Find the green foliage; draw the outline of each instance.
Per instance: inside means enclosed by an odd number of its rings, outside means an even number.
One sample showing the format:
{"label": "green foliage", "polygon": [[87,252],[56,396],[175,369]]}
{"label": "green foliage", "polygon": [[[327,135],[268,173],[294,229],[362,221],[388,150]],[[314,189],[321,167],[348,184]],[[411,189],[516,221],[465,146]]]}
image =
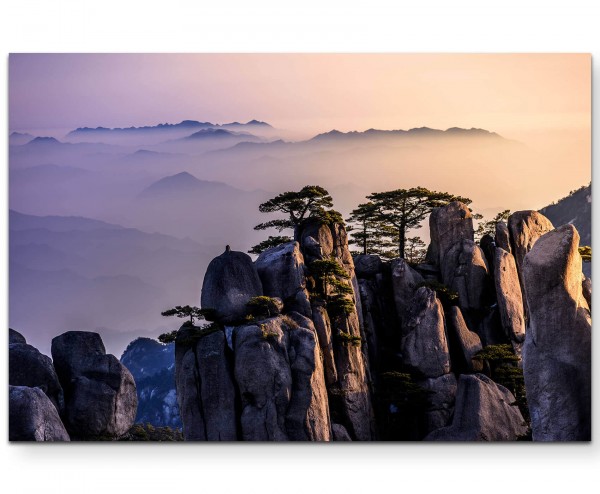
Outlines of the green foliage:
{"label": "green foliage", "polygon": [[395,229],[399,256],[405,258],[406,236],[408,230],[420,228],[422,222],[431,212],[434,208],[443,206],[453,201],[460,201],[467,205],[471,203],[470,199],[443,192],[432,191],[422,187],[407,189],[400,189],[384,192],[374,193],[366,197],[374,204],[375,217],[378,221],[391,228]]}
{"label": "green foliage", "polygon": [[361,346],[362,338],[359,336],[354,336],[348,333],[341,331],[340,331],[338,335],[338,336],[341,341],[343,345],[351,345],[357,347]]}
{"label": "green foliage", "polygon": [[286,229],[294,229],[295,233],[298,227],[308,218],[313,217],[326,218],[328,211],[333,205],[333,201],[327,190],[319,186],[315,186],[309,185],[296,192],[289,191],[281,194],[259,205],[259,211],[265,213],[283,213],[286,218],[272,220],[255,226],[255,230],[263,230],[271,228],[275,228],[280,232]]}
{"label": "green foliage", "polygon": [[279,333],[276,331],[269,330],[266,324],[260,324],[260,328],[262,333],[262,338],[266,340],[269,339],[276,339],[279,337]]}
{"label": "green foliage", "polygon": [[349,245],[358,245],[359,251],[352,251],[353,254],[373,254],[385,257],[393,257],[397,251],[397,246],[395,241],[396,233],[395,228],[387,226],[379,217],[376,205],[371,202],[361,204],[351,212],[347,221],[350,225],[347,229],[350,235]]}
{"label": "green foliage", "polygon": [[193,326],[195,319],[200,319],[213,320],[215,312],[213,309],[201,309],[197,307],[193,306],[185,305],[187,306],[177,306],[174,308],[165,311],[160,314],[163,316],[175,316],[179,318],[185,318],[189,317],[189,321]]}
{"label": "green foliage", "polygon": [[353,290],[351,286],[347,282],[336,279],[338,278],[334,278],[329,281],[329,283],[332,288],[337,294],[344,295],[353,295]]}
{"label": "green foliage", "polygon": [[170,427],[154,427],[149,423],[144,424],[134,424],[122,439],[119,440],[124,441],[145,441],[168,442],[183,441],[183,435],[181,431]]}
{"label": "green foliage", "polygon": [[412,264],[419,264],[425,261],[427,250],[426,244],[422,241],[420,237],[417,236],[406,239],[405,252],[405,257],[406,261]]}
{"label": "green foliage", "polygon": [[345,279],[349,279],[349,276],[344,269],[335,258],[330,259],[316,260],[310,264],[310,270],[313,275],[317,278],[321,280],[334,276],[336,276]]}
{"label": "green foliage", "polygon": [[588,263],[592,261],[592,250],[591,246],[580,246],[579,248],[579,252],[582,258],[583,263],[584,262],[588,262]]}
{"label": "green foliage", "polygon": [[[506,210],[499,212],[493,219],[484,222],[480,222],[475,232],[475,239],[478,243],[484,235],[489,235],[494,238],[496,230],[496,225],[501,221],[507,221],[511,213],[511,210]],[[483,219],[483,216],[478,214],[473,214],[473,218],[477,220]]]}
{"label": "green foliage", "polygon": [[159,335],[158,339],[161,343],[165,344],[169,344],[175,342],[178,332],[178,330],[173,330],[173,331]]}
{"label": "green foliage", "polygon": [[179,330],[175,341],[179,344],[188,345],[193,345],[200,339],[211,334],[222,330],[222,326],[214,322],[200,326],[193,326],[189,325]]}
{"label": "green foliage", "polygon": [[254,318],[265,318],[279,315],[281,310],[280,303],[274,298],[266,296],[257,296],[249,300],[246,305],[248,311],[248,315]]}
{"label": "green foliage", "polygon": [[497,364],[509,362],[516,362],[520,359],[515,354],[510,344],[499,344],[495,345],[488,345],[474,355],[473,359],[478,360],[486,360],[492,363]]}
{"label": "green foliage", "polygon": [[292,238],[288,236],[269,236],[268,239],[263,241],[256,245],[251,248],[248,252],[252,254],[260,254],[265,251],[271,248],[290,242]]}
{"label": "green foliage", "polygon": [[327,299],[327,309],[329,313],[335,317],[347,317],[353,313],[355,309],[354,302],[345,296],[340,294],[337,294],[332,296]]}
{"label": "green foliage", "polygon": [[459,296],[457,292],[452,290],[445,285],[441,283],[436,281],[431,280],[419,283],[416,288],[422,287],[426,287],[431,289],[435,291],[438,298],[444,307],[448,307],[452,305],[457,305],[459,300]]}

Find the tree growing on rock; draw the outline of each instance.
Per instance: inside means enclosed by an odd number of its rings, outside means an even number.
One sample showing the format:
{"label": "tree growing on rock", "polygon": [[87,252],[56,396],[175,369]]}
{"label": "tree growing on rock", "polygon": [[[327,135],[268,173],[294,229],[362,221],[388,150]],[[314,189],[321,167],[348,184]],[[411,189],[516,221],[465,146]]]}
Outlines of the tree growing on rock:
{"label": "tree growing on rock", "polygon": [[460,201],[467,205],[471,203],[470,199],[445,192],[432,191],[422,187],[407,189],[400,189],[384,192],[378,192],[367,196],[375,206],[377,220],[389,227],[394,229],[398,253],[401,258],[405,258],[407,235],[408,230],[420,228],[422,222],[431,212],[434,208],[443,206],[453,201]]}
{"label": "tree growing on rock", "polygon": [[359,249],[352,252],[354,254],[373,254],[385,257],[394,257],[396,244],[393,240],[395,235],[394,229],[385,224],[378,218],[376,205],[371,202],[361,204],[351,212],[349,217],[346,221],[351,225],[346,229],[350,234],[349,244],[357,246]]}
{"label": "tree growing on rock", "polygon": [[341,215],[332,209],[333,205],[333,201],[328,191],[322,187],[314,185],[308,185],[296,192],[285,192],[259,205],[259,211],[265,213],[283,213],[286,217],[268,221],[255,226],[254,230],[263,230],[274,228],[281,232],[287,229],[294,229],[294,239],[298,240],[299,226],[310,217],[317,217],[327,222],[332,221],[342,220]]}
{"label": "tree growing on rock", "polygon": [[267,240],[265,240],[254,246],[247,253],[258,255],[267,250],[285,243],[292,241],[292,238],[288,236],[269,236]]}
{"label": "tree growing on rock", "polygon": [[[167,317],[175,316],[179,318],[190,318],[186,323],[193,328],[196,320],[203,320],[212,321],[214,318],[214,309],[203,309],[193,306],[185,305],[187,306],[177,306],[168,310],[161,312],[161,315]],[[170,332],[159,335],[158,340],[165,344],[171,343],[175,341],[178,334],[178,329]],[[202,329],[205,329],[209,326],[206,326]]]}
{"label": "tree growing on rock", "polygon": [[[496,225],[501,221],[507,221],[511,213],[510,209],[500,212],[492,219],[488,221],[479,222],[477,230],[476,229],[474,233],[475,239],[478,243],[484,235],[489,235],[493,238],[495,235],[496,229]],[[474,213],[473,218],[476,219],[483,219],[483,215],[475,215]]]}

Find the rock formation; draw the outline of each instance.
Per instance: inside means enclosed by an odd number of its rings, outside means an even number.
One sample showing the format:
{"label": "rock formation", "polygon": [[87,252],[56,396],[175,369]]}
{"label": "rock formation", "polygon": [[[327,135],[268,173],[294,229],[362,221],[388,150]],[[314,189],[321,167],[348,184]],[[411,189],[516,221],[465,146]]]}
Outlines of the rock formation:
{"label": "rock formation", "polygon": [[498,306],[503,328],[506,335],[515,343],[521,343],[525,337],[525,327],[524,308],[522,296],[522,292],[514,256],[502,248],[496,248],[494,265],[495,267],[495,277],[494,275]]}
{"label": "rock formation", "polygon": [[10,385],[9,390],[9,441],[70,441],[69,436],[60,418],[56,407],[42,390],[36,387]]}
{"label": "rock formation", "polygon": [[449,331],[453,332],[460,354],[460,362],[453,362],[453,366],[464,369],[469,372],[480,372],[483,370],[481,361],[473,359],[474,357],[482,348],[481,338],[474,332],[469,330],[459,307],[454,306],[450,308],[448,320]]}
{"label": "rock formation", "polygon": [[65,395],[65,425],[71,436],[76,438],[97,437],[117,437],[125,433],[133,425],[137,410],[137,397],[135,383],[131,374],[118,360],[115,356],[106,353],[102,340],[96,332],[69,331],[52,339],[52,356],[55,368]]}
{"label": "rock formation", "polygon": [[472,214],[467,206],[461,202],[455,201],[446,206],[434,209],[431,214],[429,219],[431,242],[427,254],[427,260],[433,264],[442,265],[447,251],[461,240],[473,240],[474,234]]}
{"label": "rock formation", "polygon": [[511,392],[482,374],[464,374],[459,377],[453,421],[450,426],[435,430],[424,439],[428,441],[513,441],[526,433],[527,429],[525,422],[518,408],[513,405],[515,399]]}
{"label": "rock formation", "polygon": [[9,384],[12,386],[24,386],[40,388],[48,397],[55,407],[58,412],[62,413],[64,406],[64,399],[63,390],[57,376],[51,359],[40,353],[37,349],[32,346],[27,344],[25,338],[14,330],[10,330],[9,359]]}
{"label": "rock formation", "polygon": [[523,260],[523,277],[530,318],[523,351],[523,366],[527,398],[531,414],[532,437],[536,441],[578,441],[591,440],[591,315],[582,291],[581,257],[578,251],[579,236],[573,225],[564,225],[540,237]]}
{"label": "rock formation", "polygon": [[201,306],[206,309],[213,309],[218,320],[224,324],[237,323],[246,316],[246,303],[253,297],[263,295],[262,285],[255,266],[247,254],[230,250],[226,250],[223,254],[213,259],[207,269],[202,286],[201,301]]}

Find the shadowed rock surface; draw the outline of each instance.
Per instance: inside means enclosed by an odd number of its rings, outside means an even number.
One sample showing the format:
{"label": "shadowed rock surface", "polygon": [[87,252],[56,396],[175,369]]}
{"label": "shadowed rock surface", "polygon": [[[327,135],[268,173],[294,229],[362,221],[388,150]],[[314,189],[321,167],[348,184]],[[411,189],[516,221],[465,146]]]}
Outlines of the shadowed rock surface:
{"label": "shadowed rock surface", "polygon": [[487,288],[486,284],[488,277],[488,268],[482,249],[471,239],[462,239],[449,248],[446,252],[441,263],[442,280],[445,285],[452,290],[458,293],[460,307],[464,309],[481,309]]}
{"label": "shadowed rock surface", "polygon": [[64,426],[54,405],[42,390],[34,387],[18,386],[9,386],[9,441],[70,441],[69,435]]}
{"label": "shadowed rock surface", "polygon": [[394,299],[396,307],[396,311],[401,321],[405,320],[412,305],[413,298],[419,284],[423,283],[424,279],[418,272],[411,268],[406,260],[399,258],[393,260],[391,264],[392,280]]}
{"label": "shadowed rock surface", "polygon": [[565,225],[542,236],[525,257],[523,275],[530,315],[529,325],[523,350],[523,366],[527,398],[531,414],[532,436],[535,441],[591,441],[591,315],[582,291],[581,257],[578,251],[579,236],[573,225]]}
{"label": "shadowed rock surface", "polygon": [[495,236],[496,247],[503,248],[507,253],[512,253],[510,242],[510,236],[507,223],[503,221],[499,221],[496,225]]}
{"label": "shadowed rock surface", "polygon": [[517,437],[526,433],[527,428],[518,407],[511,405],[516,400],[510,391],[494,382],[483,374],[464,374],[459,377],[453,421],[451,425],[434,431],[425,438],[426,441],[515,441]]}
{"label": "shadowed rock surface", "polygon": [[401,345],[402,358],[404,363],[426,377],[438,377],[450,372],[450,358],[446,334],[443,308],[434,291],[426,287],[421,287],[416,292],[410,309],[408,313],[407,321],[403,328],[403,335]]}
{"label": "shadowed rock surface", "polygon": [[9,384],[12,386],[24,386],[40,388],[48,397],[54,405],[59,413],[62,413],[64,406],[64,396],[62,388],[52,362],[50,358],[42,354],[34,347],[25,343],[13,343],[9,345]]}
{"label": "shadowed rock surface", "polygon": [[251,298],[263,295],[262,285],[255,266],[249,256],[242,252],[226,250],[223,254],[213,259],[208,266],[202,286],[201,301],[202,309],[215,309],[217,319],[221,322],[226,324],[240,322],[246,315],[246,304]]}
{"label": "shadowed rock surface", "polygon": [[421,387],[430,392],[429,399],[430,405],[425,413],[426,421],[426,427],[425,432],[428,433],[448,425],[454,411],[454,407],[457,388],[457,381],[453,372],[439,377],[426,379],[420,383]]}
{"label": "shadowed rock surface", "polygon": [[[448,330],[454,332],[459,348],[465,370],[469,372],[481,372],[483,368],[481,361],[472,359],[482,348],[481,338],[474,332],[469,330],[459,307],[453,305],[448,312]],[[453,365],[459,364],[453,360]]]}
{"label": "shadowed rock surface", "polygon": [[308,294],[306,287],[306,282],[304,258],[297,242],[289,242],[267,250],[259,255],[255,265],[262,284],[264,295],[271,297],[279,297],[283,302],[285,312],[295,311],[310,318],[311,310]]}
{"label": "shadowed rock surface", "polygon": [[26,338],[17,331],[11,328],[9,328],[9,344],[18,343],[26,343]]}
{"label": "shadowed rock surface", "polygon": [[525,327],[524,308],[522,296],[522,292],[514,256],[502,248],[497,248],[495,254],[495,274],[494,278],[495,282],[498,306],[503,328],[505,333],[512,341],[520,343],[525,339]]}
{"label": "shadowed rock surface", "polygon": [[118,437],[126,433],[134,422],[137,410],[137,397],[135,383],[131,373],[118,360],[114,355],[106,354],[102,340],[96,332],[70,331],[54,338],[52,342],[52,355],[55,368],[65,394],[65,424],[71,436],[79,438],[100,437]]}

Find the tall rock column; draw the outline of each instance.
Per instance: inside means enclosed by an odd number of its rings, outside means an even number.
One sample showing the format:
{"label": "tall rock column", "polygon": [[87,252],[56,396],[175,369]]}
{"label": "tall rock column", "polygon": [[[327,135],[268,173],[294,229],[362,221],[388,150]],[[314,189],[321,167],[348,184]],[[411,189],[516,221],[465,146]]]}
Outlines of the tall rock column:
{"label": "tall rock column", "polygon": [[578,251],[579,235],[573,225],[565,225],[540,237],[523,260],[523,276],[530,318],[523,351],[523,366],[527,398],[531,415],[532,436],[534,441],[591,441],[591,316],[588,305],[582,293],[582,260]]}
{"label": "tall rock column", "polygon": [[[314,220],[305,224],[299,234],[301,248],[310,271],[311,263],[317,260],[331,259],[336,261],[347,274],[352,294],[343,296],[352,304],[352,309],[348,311],[348,303],[343,311],[335,310],[334,305],[310,299],[313,306],[313,314],[317,313],[318,317],[314,319],[316,329],[319,334],[319,341],[332,343],[321,349],[326,357],[330,351],[334,361],[336,381],[328,384],[328,388],[333,422],[342,422],[352,439],[365,441],[374,439],[375,431],[374,416],[371,398],[368,347],[367,339],[363,328],[362,311],[358,282],[355,274],[354,263],[348,247],[347,234],[343,225],[337,223],[327,224]],[[332,334],[323,334],[328,328]],[[326,299],[328,294],[322,294]],[[334,374],[329,372],[330,377]]]}

